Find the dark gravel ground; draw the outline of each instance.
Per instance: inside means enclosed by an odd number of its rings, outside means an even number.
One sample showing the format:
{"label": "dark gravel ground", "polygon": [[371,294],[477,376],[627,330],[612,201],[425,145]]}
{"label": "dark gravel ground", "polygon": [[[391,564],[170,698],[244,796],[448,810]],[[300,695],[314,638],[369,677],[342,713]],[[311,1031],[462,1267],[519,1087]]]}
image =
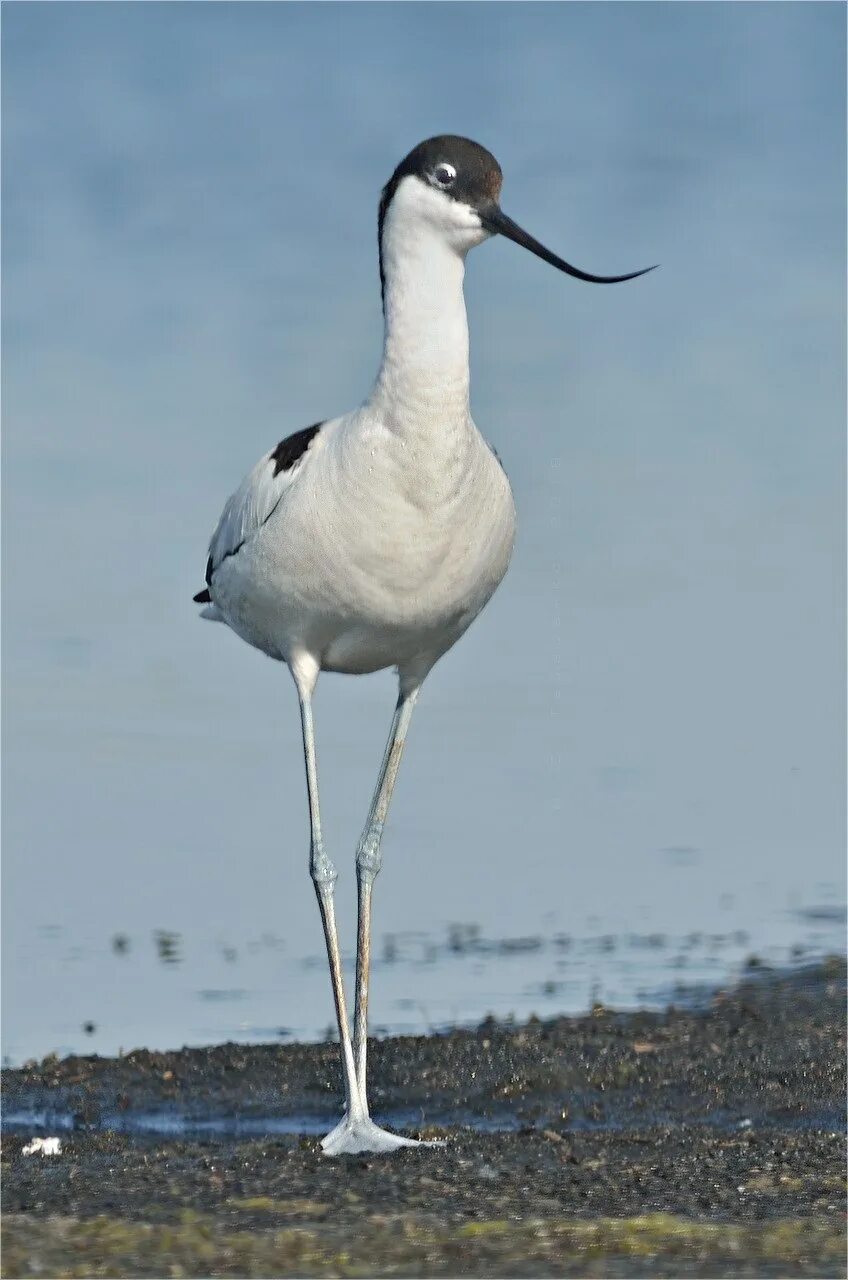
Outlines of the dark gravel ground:
{"label": "dark gravel ground", "polygon": [[[400,1151],[389,1157],[324,1158],[314,1137],[261,1135],[262,1125],[288,1115],[317,1132],[335,1122],[342,1082],[333,1045],[235,1046],[163,1054],[138,1051],[116,1060],[72,1057],[4,1072],[5,1113],[47,1111],[47,1128],[8,1132],[3,1151],[5,1276],[571,1276],[839,1276],[845,1274],[845,969],[833,962],[791,975],[758,974],[697,1012],[618,1014],[600,1009],[585,1017],[511,1027],[492,1023],[451,1035],[378,1041],[371,1055],[372,1106],[378,1117],[401,1117],[410,1133],[447,1139],[445,1147]],[[74,1117],[59,1157],[22,1156],[21,1147],[36,1132],[57,1133],[60,1117]],[[152,1113],[190,1127],[176,1138],[126,1131]],[[258,1123],[261,1136],[194,1130],[212,1117],[233,1124]]]}

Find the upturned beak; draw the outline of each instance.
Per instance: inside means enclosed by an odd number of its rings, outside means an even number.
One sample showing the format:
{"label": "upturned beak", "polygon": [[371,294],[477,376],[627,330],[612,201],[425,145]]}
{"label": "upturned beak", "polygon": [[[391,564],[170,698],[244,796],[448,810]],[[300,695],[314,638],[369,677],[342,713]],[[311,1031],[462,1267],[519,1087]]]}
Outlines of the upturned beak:
{"label": "upturned beak", "polygon": [[546,248],[505,214],[496,203],[492,203],[478,209],[483,228],[493,234],[503,235],[565,273],[583,281],[600,284],[619,283],[636,278],[655,269],[658,264],[629,274],[614,276],[601,276],[588,273],[573,266]]}

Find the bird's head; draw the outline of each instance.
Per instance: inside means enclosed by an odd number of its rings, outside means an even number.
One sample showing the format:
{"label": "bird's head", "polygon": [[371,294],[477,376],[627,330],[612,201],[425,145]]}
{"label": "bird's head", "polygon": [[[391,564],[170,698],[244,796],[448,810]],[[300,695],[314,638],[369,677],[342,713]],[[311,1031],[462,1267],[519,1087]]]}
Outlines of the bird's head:
{"label": "bird's head", "polygon": [[553,253],[527,233],[502,211],[499,202],[503,178],[499,163],[488,150],[467,138],[442,134],[419,143],[398,165],[381,194],[378,231],[381,255],[381,276],[385,236],[390,228],[402,248],[404,241],[424,229],[434,232],[457,253],[463,255],[492,235],[502,234],[570,276],[593,283],[619,283],[644,274],[653,267],[619,276],[598,276],[581,271]]}

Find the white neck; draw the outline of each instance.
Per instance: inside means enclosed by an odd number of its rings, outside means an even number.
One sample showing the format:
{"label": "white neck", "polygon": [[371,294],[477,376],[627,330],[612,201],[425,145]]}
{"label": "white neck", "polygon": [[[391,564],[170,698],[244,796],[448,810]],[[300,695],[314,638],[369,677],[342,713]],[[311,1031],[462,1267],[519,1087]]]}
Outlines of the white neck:
{"label": "white neck", "polygon": [[463,286],[465,252],[452,246],[441,231],[425,222],[406,217],[402,208],[397,210],[392,203],[383,226],[382,245],[385,327],[383,359],[368,403],[379,408],[389,425],[399,429],[423,420],[465,425],[469,411],[469,340]]}

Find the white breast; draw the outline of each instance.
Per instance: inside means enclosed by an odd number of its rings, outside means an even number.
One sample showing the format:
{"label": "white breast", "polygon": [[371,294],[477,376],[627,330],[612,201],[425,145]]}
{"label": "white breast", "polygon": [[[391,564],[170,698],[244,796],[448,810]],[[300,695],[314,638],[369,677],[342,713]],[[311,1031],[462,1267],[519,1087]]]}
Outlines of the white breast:
{"label": "white breast", "polygon": [[244,484],[264,490],[263,501],[252,505],[269,513],[236,553],[223,559],[213,575],[211,593],[226,621],[243,638],[274,657],[286,659],[293,648],[306,649],[325,670],[364,672],[391,666],[428,668],[454,643],[489,599],[508,567],[514,533],[514,509],[508,481],[495,457],[469,419],[461,429],[437,432],[438,446],[416,445],[385,426],[379,417],[366,409],[324,425],[290,478],[271,492],[261,463]]}

